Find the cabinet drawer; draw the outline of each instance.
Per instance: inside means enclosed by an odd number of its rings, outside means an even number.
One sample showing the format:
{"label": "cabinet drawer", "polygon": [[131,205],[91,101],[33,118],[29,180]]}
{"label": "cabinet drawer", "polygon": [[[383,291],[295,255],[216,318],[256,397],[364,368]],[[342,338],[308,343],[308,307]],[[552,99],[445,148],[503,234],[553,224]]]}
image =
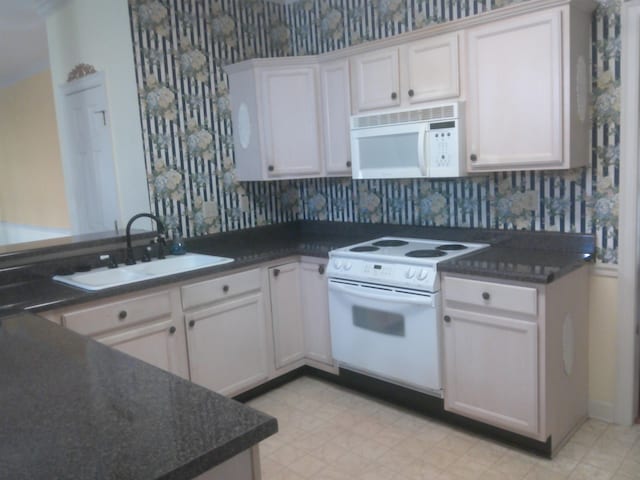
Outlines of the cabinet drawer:
{"label": "cabinet drawer", "polygon": [[537,289],[530,287],[525,287],[489,282],[445,276],[444,297],[446,301],[459,302],[477,306],[481,306],[530,315],[537,316]]}
{"label": "cabinet drawer", "polygon": [[248,271],[242,272],[189,285],[181,288],[182,305],[184,310],[204,305],[241,294],[261,289],[260,269],[255,269]]}
{"label": "cabinet drawer", "polygon": [[111,330],[138,324],[164,316],[170,316],[172,312],[170,295],[169,291],[165,291],[128,300],[119,301],[101,305],[65,314],[62,317],[63,325],[72,330],[85,335],[94,335]]}

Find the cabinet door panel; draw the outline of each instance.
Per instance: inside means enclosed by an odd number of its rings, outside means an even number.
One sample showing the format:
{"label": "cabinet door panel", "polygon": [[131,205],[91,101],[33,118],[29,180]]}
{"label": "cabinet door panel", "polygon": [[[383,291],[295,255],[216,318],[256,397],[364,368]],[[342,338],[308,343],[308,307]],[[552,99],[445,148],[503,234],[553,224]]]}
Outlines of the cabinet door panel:
{"label": "cabinet door panel", "polygon": [[369,110],[392,107],[400,105],[401,97],[399,89],[399,60],[397,47],[385,50],[377,51],[355,56],[351,59],[352,79],[352,92],[354,96],[354,104],[352,110],[355,113]]}
{"label": "cabinet door panel", "polygon": [[459,93],[459,75],[458,36],[454,34],[430,39],[409,44],[406,49],[406,56],[404,60],[407,72],[405,89],[402,93],[407,95],[409,103],[416,103],[445,98],[457,97]]}
{"label": "cabinet door panel", "polygon": [[494,425],[522,433],[537,434],[539,426],[538,369],[538,351],[537,324],[529,322],[450,309],[444,312],[450,317],[450,322],[446,322],[444,330],[445,348],[445,409]]}
{"label": "cabinet door panel", "polygon": [[275,352],[275,360],[276,368],[280,368],[304,358],[304,340],[302,314],[300,298],[300,281],[299,264],[296,262],[269,269],[269,280]]}
{"label": "cabinet door panel", "polygon": [[319,125],[316,77],[316,69],[311,67],[305,68],[291,68],[267,69],[261,72],[261,88],[264,89],[261,96],[265,135],[264,140],[266,146],[268,175],[272,177],[319,174],[321,169],[320,123]]}
{"label": "cabinet door panel", "polygon": [[328,286],[323,264],[309,263],[301,263],[301,295],[303,311],[305,356],[316,361],[331,365],[332,363],[330,328],[328,301]]}
{"label": "cabinet door panel", "polygon": [[213,307],[185,316],[192,381],[224,395],[232,395],[259,383],[268,377],[268,367],[266,351],[266,334],[263,298],[260,292],[220,303]]}
{"label": "cabinet door panel", "polygon": [[[468,116],[470,160],[468,164],[471,170],[482,170],[553,166],[562,164],[563,133],[562,126],[563,97],[562,54],[562,11],[554,10],[489,24],[468,31],[469,87]],[[477,159],[471,162],[472,154]]]}
{"label": "cabinet door panel", "polygon": [[350,150],[350,105],[349,82],[349,68],[347,59],[320,65],[320,70],[322,94],[322,106],[324,126],[325,166],[327,174],[334,174],[351,175]]}

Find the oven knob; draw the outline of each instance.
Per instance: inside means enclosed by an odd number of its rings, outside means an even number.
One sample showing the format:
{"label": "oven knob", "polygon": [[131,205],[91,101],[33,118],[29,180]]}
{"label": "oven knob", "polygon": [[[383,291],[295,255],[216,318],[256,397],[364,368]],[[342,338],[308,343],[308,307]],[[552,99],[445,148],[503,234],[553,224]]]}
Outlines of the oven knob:
{"label": "oven knob", "polygon": [[335,268],[339,270],[340,269],[342,268],[342,261],[340,260],[334,260],[334,264]]}
{"label": "oven knob", "polygon": [[421,281],[426,279],[428,275],[428,270],[424,269],[421,269],[418,274],[417,278]]}
{"label": "oven knob", "polygon": [[414,277],[416,273],[415,269],[413,267],[409,267],[405,274],[406,278],[410,279]]}
{"label": "oven knob", "polygon": [[347,271],[351,269],[352,267],[352,266],[351,262],[346,261],[344,265],[344,270],[348,270]]}

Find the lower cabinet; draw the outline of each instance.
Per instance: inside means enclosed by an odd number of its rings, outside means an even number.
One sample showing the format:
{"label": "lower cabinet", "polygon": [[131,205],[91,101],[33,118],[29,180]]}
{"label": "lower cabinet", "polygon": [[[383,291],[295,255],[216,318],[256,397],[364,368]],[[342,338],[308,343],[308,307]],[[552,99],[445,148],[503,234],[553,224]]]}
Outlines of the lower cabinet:
{"label": "lower cabinet", "polygon": [[285,367],[303,359],[305,354],[304,345],[304,333],[302,319],[302,308],[300,292],[300,271],[299,262],[296,261],[272,267],[268,269],[269,286],[273,331],[275,362],[276,370]]}
{"label": "lower cabinet", "polygon": [[328,365],[333,365],[328,302],[328,285],[325,272],[327,260],[306,258],[300,263],[300,276],[302,311],[302,319],[304,335],[304,344],[305,358]]}
{"label": "lower cabinet", "polygon": [[556,451],[567,436],[586,418],[588,377],[587,367],[588,335],[588,270],[585,266],[546,285],[496,281],[447,273],[442,276],[444,340],[444,389],[445,409],[458,414],[544,442],[550,438],[552,451]]}

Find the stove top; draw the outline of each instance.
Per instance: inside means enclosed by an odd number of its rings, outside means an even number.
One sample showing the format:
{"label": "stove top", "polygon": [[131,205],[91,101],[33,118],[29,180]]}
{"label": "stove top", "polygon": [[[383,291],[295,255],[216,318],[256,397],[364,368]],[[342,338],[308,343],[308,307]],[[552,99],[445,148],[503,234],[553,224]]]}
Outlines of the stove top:
{"label": "stove top", "polygon": [[330,277],[417,289],[433,292],[439,288],[439,279],[437,273],[437,263],[446,260],[468,254],[490,246],[486,244],[411,238],[383,237],[330,251],[328,271]]}

